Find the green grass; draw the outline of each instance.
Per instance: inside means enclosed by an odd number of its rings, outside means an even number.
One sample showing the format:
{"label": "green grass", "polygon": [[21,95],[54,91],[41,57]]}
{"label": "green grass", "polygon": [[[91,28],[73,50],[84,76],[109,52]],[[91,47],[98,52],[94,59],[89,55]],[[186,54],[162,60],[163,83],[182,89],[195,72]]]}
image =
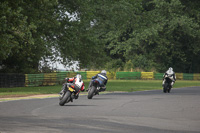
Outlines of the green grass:
{"label": "green grass", "polygon": [[[110,91],[126,91],[130,92],[135,91],[154,90],[157,90],[162,89],[162,81],[160,80],[111,80],[110,82],[109,80],[107,87],[109,92]],[[200,81],[194,81],[183,80],[179,81],[176,81],[176,82],[173,87],[174,88],[188,87],[195,86],[200,86]]]}
{"label": "green grass", "polygon": [[25,95],[29,95],[44,94],[56,94],[60,91],[62,86],[60,85],[56,85],[58,86],[48,86],[32,87],[22,87],[6,88],[0,88],[0,97],[2,97],[10,95],[14,96]]}
{"label": "green grass", "polygon": [[[162,89],[162,81],[160,80],[109,80],[107,84],[107,91],[126,91],[130,92],[135,91],[154,90]],[[0,88],[0,97],[10,96],[17,95],[15,96],[24,95],[45,94],[57,94],[61,89],[62,85],[58,85],[56,86],[49,86],[31,87],[24,87],[6,88]],[[189,87],[194,86],[200,86],[200,81],[186,80],[180,80],[175,83],[173,88]],[[84,80],[85,85],[86,89],[87,89],[89,82],[89,80]]]}

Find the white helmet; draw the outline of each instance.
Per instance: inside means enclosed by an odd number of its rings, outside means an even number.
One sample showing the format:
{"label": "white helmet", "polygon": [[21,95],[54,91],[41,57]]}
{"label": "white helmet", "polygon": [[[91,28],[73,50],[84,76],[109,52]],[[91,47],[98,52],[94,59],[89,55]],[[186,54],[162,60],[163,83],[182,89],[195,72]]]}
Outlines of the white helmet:
{"label": "white helmet", "polygon": [[169,71],[173,71],[173,68],[171,67],[170,66]]}
{"label": "white helmet", "polygon": [[82,79],[82,77],[79,73],[78,75],[77,73],[76,78]]}
{"label": "white helmet", "polygon": [[167,72],[169,75],[173,74],[173,69],[174,68],[170,67]]}
{"label": "white helmet", "polygon": [[100,72],[106,74],[106,70],[103,70]]}

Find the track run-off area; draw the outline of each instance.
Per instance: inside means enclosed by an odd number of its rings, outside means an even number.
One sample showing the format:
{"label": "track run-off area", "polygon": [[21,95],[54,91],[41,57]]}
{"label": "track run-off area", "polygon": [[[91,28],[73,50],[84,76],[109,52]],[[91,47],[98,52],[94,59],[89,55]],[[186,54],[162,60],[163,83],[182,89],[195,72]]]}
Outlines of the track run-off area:
{"label": "track run-off area", "polygon": [[87,99],[87,95],[82,95],[76,100],[63,106],[59,106],[59,102],[58,97],[39,98],[19,99],[4,101],[0,101],[0,133],[200,133],[200,87],[189,87],[185,88],[180,88],[172,89],[171,93],[163,93],[161,90],[130,92],[117,92],[104,94],[100,93],[100,95],[94,96],[93,99]]}

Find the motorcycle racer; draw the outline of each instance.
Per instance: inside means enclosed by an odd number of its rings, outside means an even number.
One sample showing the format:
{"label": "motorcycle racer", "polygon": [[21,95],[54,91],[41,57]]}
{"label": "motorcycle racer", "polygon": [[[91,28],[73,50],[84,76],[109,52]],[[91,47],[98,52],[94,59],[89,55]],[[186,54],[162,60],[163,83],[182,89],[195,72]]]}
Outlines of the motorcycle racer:
{"label": "motorcycle racer", "polygon": [[174,72],[172,67],[170,67],[165,73],[163,76],[163,80],[162,85],[163,87],[166,79],[165,78],[167,77],[172,80],[171,84],[171,88],[172,88],[176,80],[176,77],[175,72]]}
{"label": "motorcycle racer", "polygon": [[62,95],[64,91],[67,87],[70,87],[74,89],[76,93],[75,98],[76,99],[78,99],[79,93],[80,91],[84,91],[85,89],[84,82],[82,80],[82,76],[79,74],[78,74],[74,77],[70,78],[66,78],[64,79],[68,82],[66,83],[64,83],[62,89],[60,93],[60,95]]}
{"label": "motorcycle racer", "polygon": [[100,88],[99,92],[104,91],[106,90],[106,86],[108,79],[106,75],[107,71],[106,73],[106,70],[102,70],[101,73],[99,73],[96,75],[92,77],[92,79],[89,84],[87,91],[88,91],[88,90],[92,85],[93,80],[97,80],[99,83],[101,88]]}

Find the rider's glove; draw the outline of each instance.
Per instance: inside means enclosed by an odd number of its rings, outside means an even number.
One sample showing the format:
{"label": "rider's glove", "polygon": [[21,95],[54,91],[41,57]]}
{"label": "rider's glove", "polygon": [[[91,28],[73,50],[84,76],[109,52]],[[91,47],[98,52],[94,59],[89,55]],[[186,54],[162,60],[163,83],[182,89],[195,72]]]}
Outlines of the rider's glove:
{"label": "rider's glove", "polygon": [[84,92],[85,91],[84,87],[82,90],[81,88],[81,92]]}
{"label": "rider's glove", "polygon": [[85,87],[83,87],[80,89],[83,93],[85,91]]}
{"label": "rider's glove", "polygon": [[65,79],[68,83],[69,78],[65,78]]}

